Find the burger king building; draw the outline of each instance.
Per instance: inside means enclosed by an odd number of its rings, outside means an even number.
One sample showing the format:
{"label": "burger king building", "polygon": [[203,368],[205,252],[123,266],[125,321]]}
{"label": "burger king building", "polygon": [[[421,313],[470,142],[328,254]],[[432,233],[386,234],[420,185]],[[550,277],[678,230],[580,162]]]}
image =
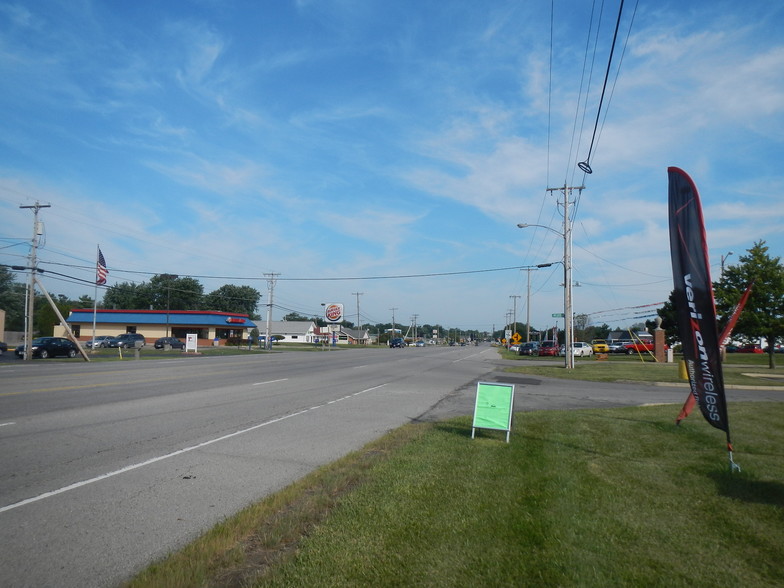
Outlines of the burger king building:
{"label": "burger king building", "polygon": [[[196,334],[200,346],[213,345],[216,340],[219,345],[234,337],[246,338],[256,325],[247,314],[214,311],[146,310],[127,310],[99,309],[94,313],[93,309],[73,309],[66,320],[76,338],[82,341],[90,340],[93,335],[93,324],[95,319],[95,336],[104,335],[115,336],[122,333],[139,333],[144,335],[146,342],[150,344],[160,337],[171,336],[184,340],[188,334]],[[65,328],[62,324],[54,327],[54,336],[65,336]]]}

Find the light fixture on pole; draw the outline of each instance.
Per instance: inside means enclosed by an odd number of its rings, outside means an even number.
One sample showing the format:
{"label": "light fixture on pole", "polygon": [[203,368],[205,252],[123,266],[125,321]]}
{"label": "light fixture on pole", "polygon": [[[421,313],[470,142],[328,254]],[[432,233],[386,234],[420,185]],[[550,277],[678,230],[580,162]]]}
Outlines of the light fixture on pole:
{"label": "light fixture on pole", "polygon": [[734,251],[729,251],[726,255],[722,255],[721,258],[721,271],[720,278],[724,277],[723,276],[725,266],[725,262],[729,256],[733,255]]}
{"label": "light fixture on pole", "polygon": [[530,273],[534,270],[552,266],[552,263],[546,263],[542,264],[538,264],[534,267],[527,267],[527,291],[526,314],[526,343],[530,342],[530,312],[531,292]]}
{"label": "light fixture on pole", "polygon": [[545,225],[525,223],[517,223],[518,228],[539,227],[550,231],[564,239],[564,257],[562,263],[564,267],[564,322],[565,340],[564,344],[565,358],[565,362],[564,367],[571,370],[574,366],[574,360],[572,350],[572,305],[571,282],[571,266],[570,235],[568,229],[568,222],[565,220],[566,231],[562,233],[550,227]]}

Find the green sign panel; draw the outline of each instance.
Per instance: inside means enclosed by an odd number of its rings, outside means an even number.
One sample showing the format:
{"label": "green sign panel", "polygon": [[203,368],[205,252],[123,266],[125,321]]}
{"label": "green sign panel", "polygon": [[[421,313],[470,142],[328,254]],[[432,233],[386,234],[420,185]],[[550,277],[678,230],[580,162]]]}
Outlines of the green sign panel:
{"label": "green sign panel", "polygon": [[563,313],[554,313],[553,312],[552,317],[557,318],[562,318],[566,315]]}
{"label": "green sign panel", "polygon": [[472,433],[473,439],[476,428],[490,429],[507,431],[507,441],[508,443],[512,424],[514,393],[514,384],[479,382],[477,386],[477,390]]}

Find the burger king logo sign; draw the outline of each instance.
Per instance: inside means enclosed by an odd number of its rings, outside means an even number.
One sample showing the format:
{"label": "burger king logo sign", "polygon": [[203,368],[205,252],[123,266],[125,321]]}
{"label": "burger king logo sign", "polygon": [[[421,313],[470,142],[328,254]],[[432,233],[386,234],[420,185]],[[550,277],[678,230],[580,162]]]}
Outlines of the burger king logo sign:
{"label": "burger king logo sign", "polygon": [[341,321],[343,317],[343,305],[335,303],[326,305],[325,310],[325,318],[328,322],[332,323],[336,323]]}

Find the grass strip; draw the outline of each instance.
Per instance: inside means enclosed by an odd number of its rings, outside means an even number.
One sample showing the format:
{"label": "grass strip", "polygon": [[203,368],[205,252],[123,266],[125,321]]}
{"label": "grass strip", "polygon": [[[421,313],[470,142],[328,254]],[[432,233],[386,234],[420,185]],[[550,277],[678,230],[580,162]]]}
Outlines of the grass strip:
{"label": "grass strip", "polygon": [[[566,370],[563,365],[564,358],[532,358],[517,356],[505,351],[500,354],[505,359],[519,360],[519,364],[506,368],[509,372],[565,379],[610,382],[626,381],[647,382],[676,383],[687,384],[680,376],[679,363],[658,363],[653,361],[641,360],[635,356],[610,356],[609,360],[599,361],[593,358],[576,358],[574,369]],[[769,387],[780,387],[784,392],[784,378],[777,377],[778,371],[769,369],[766,356],[756,355],[734,356],[722,365],[722,369],[725,385],[744,387],[764,386]],[[746,375],[750,373],[754,373],[757,377]]]}
{"label": "grass strip", "polygon": [[540,586],[784,586],[784,403],[732,403],[730,416],[741,473],[729,474],[722,433],[696,417],[675,428],[672,406],[517,413],[509,445],[499,431],[481,431],[471,440],[471,418],[405,426],[224,522],[188,547],[140,574],[129,586]]}

